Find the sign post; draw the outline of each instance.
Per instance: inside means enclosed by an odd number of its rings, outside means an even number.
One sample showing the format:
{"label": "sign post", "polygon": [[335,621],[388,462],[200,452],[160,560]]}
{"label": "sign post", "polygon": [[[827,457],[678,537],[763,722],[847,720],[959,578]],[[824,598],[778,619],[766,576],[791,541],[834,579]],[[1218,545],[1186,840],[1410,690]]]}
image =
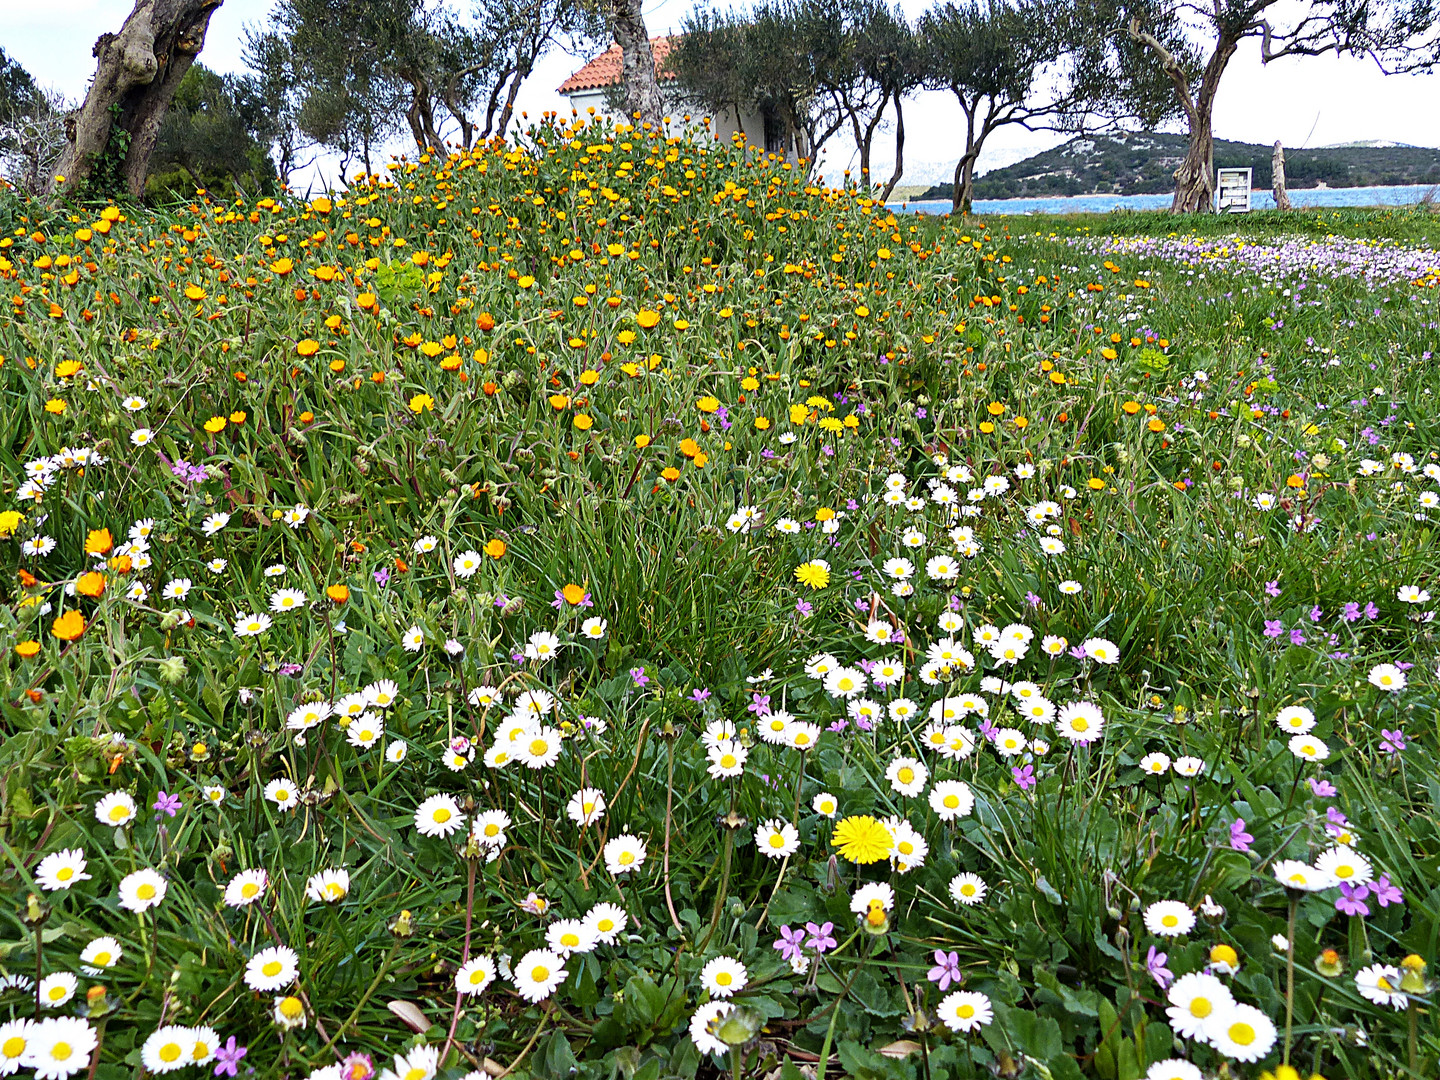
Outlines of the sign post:
{"label": "sign post", "polygon": [[1252,168],[1219,168],[1217,172],[1216,195],[1216,210],[1220,213],[1248,213],[1251,209]]}

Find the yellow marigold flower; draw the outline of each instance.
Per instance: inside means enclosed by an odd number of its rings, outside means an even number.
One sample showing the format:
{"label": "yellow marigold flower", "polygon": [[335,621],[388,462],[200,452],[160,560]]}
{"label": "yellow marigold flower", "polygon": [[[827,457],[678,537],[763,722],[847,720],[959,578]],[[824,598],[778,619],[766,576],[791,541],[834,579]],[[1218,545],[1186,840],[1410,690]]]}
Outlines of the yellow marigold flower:
{"label": "yellow marigold flower", "polygon": [[814,518],[815,522],[822,522],[834,519],[836,515],[834,509],[827,507],[820,507],[815,511]]}
{"label": "yellow marigold flower", "polygon": [[317,340],[306,338],[299,341],[296,346],[296,350],[297,354],[303,357],[309,357],[314,355],[320,350],[320,345]]}
{"label": "yellow marigold flower", "polygon": [[792,404],[789,408],[789,419],[792,424],[798,425],[804,423],[809,414],[809,410],[806,405],[798,404]]}
{"label": "yellow marigold flower", "polygon": [[584,600],[586,593],[584,587],[573,583],[567,583],[560,591],[562,597],[564,601],[572,606],[577,606]]}
{"label": "yellow marigold flower", "polygon": [[427,411],[433,411],[435,403],[433,397],[425,393],[420,393],[411,397],[408,403],[409,410],[417,414]]}
{"label": "yellow marigold flower", "polygon": [[581,413],[575,415],[572,422],[574,427],[582,431],[586,431],[591,429],[594,422],[592,417],[587,414]]}
{"label": "yellow marigold flower", "polygon": [[25,659],[32,658],[39,653],[41,646],[39,642],[34,640],[27,640],[17,644],[14,651],[21,657]]}
{"label": "yellow marigold flower", "polygon": [[225,427],[227,423],[227,419],[222,416],[212,416],[204,425],[204,430],[209,433],[214,434],[220,433]]}
{"label": "yellow marigold flower", "polygon": [[824,560],[813,560],[796,566],[794,573],[796,581],[814,590],[819,590],[827,587],[830,579],[830,568]]}
{"label": "yellow marigold flower", "polygon": [[580,374],[580,382],[586,386],[592,386],[599,382],[600,376],[599,372],[592,369],[587,369]]}
{"label": "yellow marigold flower", "polygon": [[87,554],[104,554],[110,551],[113,546],[113,538],[108,527],[97,530],[93,530],[88,533],[84,548]]}
{"label": "yellow marigold flower", "polygon": [[852,863],[869,864],[885,860],[890,856],[894,842],[892,834],[882,823],[867,815],[845,817],[836,825],[831,842],[841,856]]}
{"label": "yellow marigold flower", "polygon": [[500,559],[506,553],[507,547],[504,541],[498,538],[494,538],[487,542],[484,546],[483,550],[485,554],[493,559]]}
{"label": "yellow marigold flower", "polygon": [[690,438],[684,438],[679,445],[679,451],[686,457],[693,458],[700,454],[700,448],[697,442]]}
{"label": "yellow marigold flower", "polygon": [[531,288],[535,283],[535,278],[530,275],[523,275],[518,278],[517,283],[520,288],[525,289]]}
{"label": "yellow marigold flower", "polygon": [[61,415],[66,411],[67,405],[65,401],[57,398],[53,398],[46,401],[45,406],[46,412],[57,415]]}
{"label": "yellow marigold flower", "polygon": [[230,423],[238,425],[244,423],[247,418],[247,413],[243,410],[236,410],[230,414],[228,418]]}
{"label": "yellow marigold flower", "polygon": [[758,430],[768,430],[771,426],[771,422],[766,416],[757,416],[754,421],[754,427]]}
{"label": "yellow marigold flower", "polygon": [[1087,481],[1087,485],[1091,490],[1098,491],[1105,489],[1105,482],[1102,478],[1092,477]]}
{"label": "yellow marigold flower", "polygon": [[0,511],[0,539],[12,537],[24,518],[23,514],[14,510]]}
{"label": "yellow marigold flower", "polygon": [[57,365],[55,371],[56,378],[68,378],[76,374],[82,370],[82,366],[79,362],[72,359],[64,361]]}
{"label": "yellow marigold flower", "polygon": [[1147,423],[1147,429],[1153,433],[1162,433],[1165,429],[1165,423],[1157,418],[1152,417]]}
{"label": "yellow marigold flower", "polygon": [[554,410],[558,412],[567,408],[570,403],[569,395],[559,394],[549,396],[549,403]]}
{"label": "yellow marigold flower", "polygon": [[706,396],[699,399],[696,403],[697,408],[702,412],[712,414],[716,412],[720,407],[720,403],[718,399],[712,396]]}
{"label": "yellow marigold flower", "polygon": [[347,586],[343,584],[334,584],[327,587],[325,591],[328,598],[334,603],[339,604],[346,602],[349,597],[349,590]]}
{"label": "yellow marigold flower", "polygon": [[987,420],[979,424],[978,428],[981,433],[988,434],[995,432],[995,425],[991,422]]}
{"label": "yellow marigold flower", "polygon": [[320,214],[328,214],[332,208],[331,200],[322,196],[313,200],[310,205],[313,211]]}
{"label": "yellow marigold flower", "polygon": [[681,473],[677,468],[670,466],[661,471],[661,477],[668,482],[672,482],[679,479]]}
{"label": "yellow marigold flower", "polygon": [[82,635],[86,627],[85,619],[79,611],[73,609],[57,617],[52,624],[51,633],[58,639],[65,641],[74,641]]}
{"label": "yellow marigold flower", "polygon": [[617,340],[619,344],[626,345],[632,344],[636,339],[636,335],[634,331],[626,329],[621,331],[617,335]]}
{"label": "yellow marigold flower", "polygon": [[1000,416],[1005,412],[1006,406],[1002,403],[993,401],[987,405],[987,412],[993,416]]}
{"label": "yellow marigold flower", "polygon": [[644,449],[650,445],[651,441],[651,437],[646,434],[640,434],[634,437],[634,444],[637,449]]}
{"label": "yellow marigold flower", "polygon": [[294,261],[288,257],[284,257],[271,264],[270,271],[280,276],[284,276],[290,273],[294,270]]}
{"label": "yellow marigold flower", "polygon": [[196,302],[204,300],[206,296],[206,290],[196,284],[190,284],[184,289],[184,294],[187,299]]}
{"label": "yellow marigold flower", "polygon": [[636,314],[636,322],[642,329],[651,329],[658,325],[661,319],[660,313],[652,310],[643,309]]}

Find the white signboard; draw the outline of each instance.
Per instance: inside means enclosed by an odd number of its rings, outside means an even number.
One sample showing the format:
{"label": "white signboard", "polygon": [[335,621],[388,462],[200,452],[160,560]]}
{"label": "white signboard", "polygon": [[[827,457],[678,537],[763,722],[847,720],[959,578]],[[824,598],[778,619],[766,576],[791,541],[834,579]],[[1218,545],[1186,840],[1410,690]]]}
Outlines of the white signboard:
{"label": "white signboard", "polygon": [[1248,213],[1251,209],[1252,168],[1219,168],[1217,172],[1216,195],[1216,208],[1218,213]]}

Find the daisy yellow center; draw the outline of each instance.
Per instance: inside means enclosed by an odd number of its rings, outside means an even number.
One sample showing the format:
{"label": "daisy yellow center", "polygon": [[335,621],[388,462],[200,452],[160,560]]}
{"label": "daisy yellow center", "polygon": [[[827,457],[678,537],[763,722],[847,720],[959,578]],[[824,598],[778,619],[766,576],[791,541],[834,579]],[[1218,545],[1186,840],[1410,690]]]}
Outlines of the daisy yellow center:
{"label": "daisy yellow center", "polygon": [[770,838],[770,845],[774,848],[780,848],[784,846],[784,839],[783,835],[779,833],[774,833]]}
{"label": "daisy yellow center", "polygon": [[405,1074],[404,1080],[422,1080],[426,1075],[426,1070],[418,1067],[411,1067]]}
{"label": "daisy yellow center", "polygon": [[129,815],[129,809],[122,804],[117,804],[109,811],[109,819],[116,822],[125,820]]}
{"label": "daisy yellow center", "polygon": [[808,734],[804,733],[798,733],[795,737],[795,742],[796,746],[802,746],[807,745],[810,740]]}
{"label": "daisy yellow center", "polygon": [[843,691],[847,691],[853,688],[854,684],[853,680],[848,678],[843,678],[838,681],[838,687]]}
{"label": "daisy yellow center", "polygon": [[112,954],[108,951],[101,951],[93,956],[92,962],[97,965],[104,967],[110,964]]}
{"label": "daisy yellow center", "polygon": [[486,974],[483,970],[478,969],[470,974],[470,983],[473,985],[478,985],[484,981]]}
{"label": "daisy yellow center", "polygon": [[587,801],[582,804],[582,808],[585,814],[589,814],[594,812],[596,804],[592,801]]}
{"label": "daisy yellow center", "polygon": [[259,886],[253,882],[246,882],[242,887],[240,891],[242,897],[249,899],[255,897],[259,892]]}
{"label": "daisy yellow center", "polygon": [[909,784],[913,782],[915,774],[913,769],[904,766],[897,774],[900,781],[905,784]]}
{"label": "daisy yellow center", "polygon": [[1289,879],[1292,883],[1299,885],[1303,885],[1307,879],[1303,873],[1298,872],[1291,875]]}
{"label": "daisy yellow center", "polygon": [[966,896],[971,896],[975,895],[976,890],[974,885],[970,883],[966,883],[961,888],[961,893]]}
{"label": "daisy yellow center", "polygon": [[1347,865],[1342,865],[1336,867],[1333,871],[1336,877],[1343,879],[1349,878],[1353,876],[1355,872],[1354,867]]}
{"label": "daisy yellow center", "polygon": [[277,803],[283,803],[288,801],[290,797],[290,792],[286,789],[281,788],[276,794],[276,799]]}
{"label": "daisy yellow center", "polygon": [[437,824],[442,824],[446,823],[451,819],[452,815],[448,808],[440,807],[434,811],[433,818]]}
{"label": "daisy yellow center", "polygon": [[67,1061],[72,1055],[74,1051],[71,1045],[66,1042],[57,1042],[50,1047],[49,1054],[52,1059],[58,1061]]}
{"label": "daisy yellow center", "polygon": [[343,890],[338,884],[332,883],[326,885],[324,891],[327,896],[337,898],[343,895]]}
{"label": "daisy yellow center", "polygon": [[269,977],[273,977],[279,974],[283,966],[278,960],[271,960],[264,965],[262,969],[263,974]]}
{"label": "daisy yellow center", "polygon": [[288,996],[280,1002],[278,1007],[280,1012],[286,1017],[290,1019],[294,1019],[300,1016],[303,1010],[303,1006],[298,998],[293,996]]}
{"label": "daisy yellow center", "polygon": [[822,803],[821,810],[824,813],[829,813],[833,812],[835,808],[835,804],[827,801]]}
{"label": "daisy yellow center", "polygon": [[620,865],[628,865],[634,862],[635,857],[633,852],[626,851],[621,853],[619,859]]}
{"label": "daisy yellow center", "polygon": [[162,1061],[169,1062],[173,1062],[179,1059],[182,1051],[179,1045],[175,1043],[166,1043],[159,1051],[158,1055]]}
{"label": "daisy yellow center", "polygon": [[1168,928],[1172,928],[1178,925],[1179,921],[1178,917],[1173,914],[1167,914],[1161,919],[1162,924]]}
{"label": "daisy yellow center", "polygon": [[1230,1026],[1227,1033],[1232,1042],[1242,1046],[1248,1046],[1256,1040],[1256,1032],[1251,1025],[1238,1021]]}
{"label": "daisy yellow center", "polygon": [[1386,977],[1378,975],[1376,984],[1378,989],[1389,991],[1393,991],[1393,988]]}
{"label": "daisy yellow center", "polygon": [[549,969],[544,966],[537,966],[532,969],[532,980],[536,982],[542,982],[548,979],[550,975]]}
{"label": "daisy yellow center", "polygon": [[720,764],[724,768],[733,768],[736,763],[736,759],[734,755],[730,754],[726,754],[722,756]]}
{"label": "daisy yellow center", "polygon": [[962,1019],[969,1019],[973,1017],[975,1013],[974,1007],[967,1003],[959,1006],[956,1011],[957,1018]]}
{"label": "daisy yellow center", "polygon": [[567,932],[561,936],[561,942],[564,946],[572,948],[579,945],[579,936],[572,932]]}
{"label": "daisy yellow center", "polygon": [[1213,1006],[1208,999],[1202,997],[1198,997],[1190,1003],[1189,1011],[1195,1017],[1203,1019],[1209,1016],[1213,1010]]}
{"label": "daisy yellow center", "polygon": [[49,992],[49,997],[51,1001],[60,1001],[66,996],[66,988],[62,985],[57,985],[50,988]]}
{"label": "daisy yellow center", "polygon": [[724,971],[717,973],[715,979],[716,983],[721,986],[729,986],[733,981],[733,975],[729,972]]}
{"label": "daisy yellow center", "polygon": [[614,921],[608,918],[604,918],[597,922],[597,929],[603,933],[608,933],[614,929]]}
{"label": "daisy yellow center", "polygon": [[62,881],[68,881],[73,877],[75,872],[73,868],[68,866],[66,867],[62,867],[57,873],[57,878]]}
{"label": "daisy yellow center", "polygon": [[5,1058],[10,1059],[18,1058],[26,1049],[27,1041],[24,1037],[16,1035],[6,1040],[0,1047],[0,1052]]}
{"label": "daisy yellow center", "polygon": [[549,747],[547,741],[540,739],[534,739],[530,745],[530,752],[536,756],[542,756],[548,752]]}
{"label": "daisy yellow center", "polygon": [[485,827],[484,832],[487,837],[494,837],[498,835],[500,831],[499,827],[494,823],[488,823]]}
{"label": "daisy yellow center", "polygon": [[144,883],[137,888],[136,894],[139,899],[146,900],[152,899],[156,893],[155,887],[149,883]]}
{"label": "daisy yellow center", "polygon": [[202,1041],[197,1041],[192,1051],[192,1058],[196,1061],[202,1061],[206,1059],[210,1056],[210,1049],[208,1045]]}
{"label": "daisy yellow center", "polygon": [[1087,731],[1089,727],[1088,721],[1083,717],[1076,717],[1072,722],[1072,729],[1081,732]]}

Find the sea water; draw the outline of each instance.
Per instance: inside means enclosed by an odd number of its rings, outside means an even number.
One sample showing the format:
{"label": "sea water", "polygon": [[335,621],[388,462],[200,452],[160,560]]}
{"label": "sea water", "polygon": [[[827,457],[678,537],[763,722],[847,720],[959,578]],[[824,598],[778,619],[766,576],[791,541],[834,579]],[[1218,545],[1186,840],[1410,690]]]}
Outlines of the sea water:
{"label": "sea water", "polygon": [[[1169,209],[1173,195],[1166,193],[1134,195],[1093,195],[1061,197],[1022,198],[973,201],[973,213],[985,215],[1104,213],[1119,209],[1134,210]],[[1429,192],[1436,191],[1436,185],[1407,185],[1342,188],[1321,188],[1289,189],[1289,195],[1294,208],[1385,206],[1404,206],[1417,204]],[[952,208],[949,199],[888,203],[891,209],[928,214],[948,214]],[[1270,191],[1253,191],[1252,209],[1274,209],[1274,200]]]}

